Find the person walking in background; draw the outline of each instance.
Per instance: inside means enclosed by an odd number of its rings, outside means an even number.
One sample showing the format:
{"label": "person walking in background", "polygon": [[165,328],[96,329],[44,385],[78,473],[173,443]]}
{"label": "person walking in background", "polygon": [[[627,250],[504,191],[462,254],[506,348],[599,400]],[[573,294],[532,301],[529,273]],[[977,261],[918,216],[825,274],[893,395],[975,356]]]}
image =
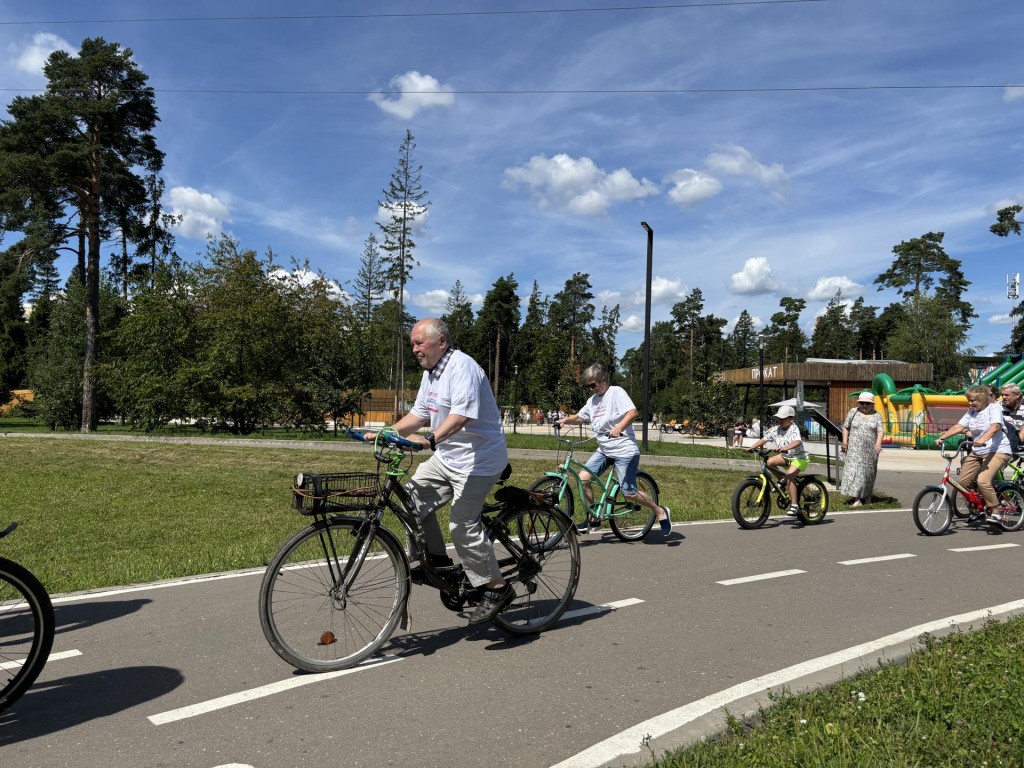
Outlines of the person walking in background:
{"label": "person walking in background", "polygon": [[[632,424],[638,412],[629,395],[621,387],[609,385],[607,368],[600,364],[593,364],[584,371],[581,378],[583,383],[593,394],[579,412],[556,421],[554,427],[590,423],[598,441],[598,448],[586,463],[587,471],[580,472],[587,503],[593,504],[592,478],[602,474],[610,464],[614,464],[623,496],[630,501],[638,503],[656,513],[664,538],[671,534],[672,526],[669,508],[659,506],[636,485],[640,454]],[[581,532],[586,533],[594,523],[587,521],[579,525]]]}
{"label": "person walking in background", "polygon": [[967,390],[967,397],[970,408],[960,421],[942,433],[935,442],[940,443],[957,434],[967,433],[973,441],[971,453],[964,459],[960,474],[960,484],[969,489],[976,483],[988,509],[987,522],[1000,524],[1002,520],[999,510],[999,503],[993,484],[994,477],[1012,458],[1009,442],[1004,431],[1003,410],[999,405],[991,400],[991,391],[989,385],[977,385]]}
{"label": "person walking in background", "polygon": [[878,458],[882,449],[883,427],[881,416],[875,408],[874,396],[869,392],[862,392],[858,398],[857,405],[849,411],[844,421],[842,433],[842,450],[846,455],[842,481],[840,489],[842,494],[853,499],[852,506],[859,507],[865,502],[870,503],[877,471]]}

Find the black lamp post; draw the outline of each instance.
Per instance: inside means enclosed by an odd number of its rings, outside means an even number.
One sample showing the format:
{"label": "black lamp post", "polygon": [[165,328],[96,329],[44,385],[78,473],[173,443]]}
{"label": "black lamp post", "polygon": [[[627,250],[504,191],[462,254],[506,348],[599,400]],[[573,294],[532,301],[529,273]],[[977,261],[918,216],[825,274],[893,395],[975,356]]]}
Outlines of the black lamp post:
{"label": "black lamp post", "polygon": [[764,410],[764,386],[763,382],[764,374],[764,361],[765,335],[762,333],[758,335],[759,367],[759,412],[758,416],[759,428],[759,438],[763,438],[764,434],[763,424],[765,415]]}
{"label": "black lamp post", "polygon": [[513,404],[512,408],[513,434],[517,433],[518,411],[518,365],[513,365],[513,374],[514,378],[513,383]]}
{"label": "black lamp post", "polygon": [[647,234],[646,281],[645,322],[642,385],[643,393],[642,408],[642,440],[641,444],[644,451],[648,450],[649,391],[650,343],[652,269],[653,255],[653,231],[646,221],[642,221],[641,225]]}

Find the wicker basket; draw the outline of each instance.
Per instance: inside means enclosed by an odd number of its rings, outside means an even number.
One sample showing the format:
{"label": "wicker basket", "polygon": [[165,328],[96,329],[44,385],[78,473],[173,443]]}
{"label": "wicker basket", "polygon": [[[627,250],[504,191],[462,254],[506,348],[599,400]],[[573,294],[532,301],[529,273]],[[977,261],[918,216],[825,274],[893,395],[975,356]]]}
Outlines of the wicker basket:
{"label": "wicker basket", "polygon": [[293,507],[305,515],[313,515],[333,511],[358,510],[363,509],[373,501],[379,492],[379,482],[378,475],[374,473],[356,472],[354,473],[304,474],[301,483],[292,486]]}

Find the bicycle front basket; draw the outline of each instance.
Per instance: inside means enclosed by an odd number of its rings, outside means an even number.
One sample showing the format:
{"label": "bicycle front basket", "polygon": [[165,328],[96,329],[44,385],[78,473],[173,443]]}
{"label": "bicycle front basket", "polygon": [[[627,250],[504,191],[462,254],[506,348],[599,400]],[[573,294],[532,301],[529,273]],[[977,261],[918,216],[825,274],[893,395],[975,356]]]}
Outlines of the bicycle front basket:
{"label": "bicycle front basket", "polygon": [[358,472],[345,473],[303,474],[296,478],[297,482],[292,487],[293,507],[305,515],[313,515],[331,511],[359,510],[363,508],[377,496],[379,489],[378,475],[374,473]]}

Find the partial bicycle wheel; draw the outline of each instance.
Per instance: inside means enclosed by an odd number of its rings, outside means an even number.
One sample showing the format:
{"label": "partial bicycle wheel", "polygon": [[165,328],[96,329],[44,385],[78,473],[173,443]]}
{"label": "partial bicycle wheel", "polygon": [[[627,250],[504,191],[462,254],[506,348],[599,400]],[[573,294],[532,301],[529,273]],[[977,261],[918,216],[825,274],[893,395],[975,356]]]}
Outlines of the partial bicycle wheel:
{"label": "partial bicycle wheel", "polygon": [[580,552],[574,525],[560,510],[538,506],[506,508],[491,526],[495,552],[504,578],[515,589],[516,597],[493,621],[499,627],[513,635],[535,634],[548,629],[558,621],[572,600],[578,584],[580,572]]}
{"label": "partial bicycle wheel", "polygon": [[806,524],[819,524],[825,517],[829,508],[829,493],[827,488],[817,476],[809,475],[797,482],[798,505],[799,509],[798,514],[801,520]]}
{"label": "partial bicycle wheel", "polygon": [[745,529],[755,529],[761,527],[769,517],[771,505],[771,491],[765,484],[762,478],[750,477],[743,481],[734,492],[731,505],[734,518],[739,526]]}
{"label": "partial bicycle wheel", "polygon": [[952,522],[953,513],[949,500],[944,494],[942,488],[934,486],[929,486],[919,492],[913,504],[913,515],[914,521],[921,533],[931,536],[941,535],[947,532]]}
{"label": "partial bicycle wheel", "polygon": [[45,665],[52,647],[55,630],[55,620],[51,600],[43,586],[31,572],[15,562],[0,557],[0,713],[21,697],[37,678]]}
{"label": "partial bicycle wheel", "polygon": [[333,671],[353,666],[375,653],[389,638],[397,626],[405,609],[409,586],[406,560],[397,540],[386,529],[379,529],[346,589],[341,587],[338,580],[356,554],[358,522],[335,520],[327,522],[319,521],[295,534],[280,550],[266,571],[260,590],[259,609],[261,626],[270,645],[282,658],[298,668],[313,672]]}
{"label": "partial bicycle wheel", "polygon": [[[630,501],[624,496],[620,487],[613,502],[613,511],[610,520],[610,526],[614,534],[623,541],[631,542],[643,539],[652,528],[656,519],[656,512],[636,502]],[[652,476],[640,470],[637,474],[637,486],[639,491],[645,494],[657,505],[659,498],[659,490],[656,482]]]}
{"label": "partial bicycle wheel", "polygon": [[997,494],[1000,504],[1000,512],[1003,521],[1000,526],[1007,531],[1016,531],[1024,527],[1024,493],[1016,483],[1008,483],[997,487]]}

